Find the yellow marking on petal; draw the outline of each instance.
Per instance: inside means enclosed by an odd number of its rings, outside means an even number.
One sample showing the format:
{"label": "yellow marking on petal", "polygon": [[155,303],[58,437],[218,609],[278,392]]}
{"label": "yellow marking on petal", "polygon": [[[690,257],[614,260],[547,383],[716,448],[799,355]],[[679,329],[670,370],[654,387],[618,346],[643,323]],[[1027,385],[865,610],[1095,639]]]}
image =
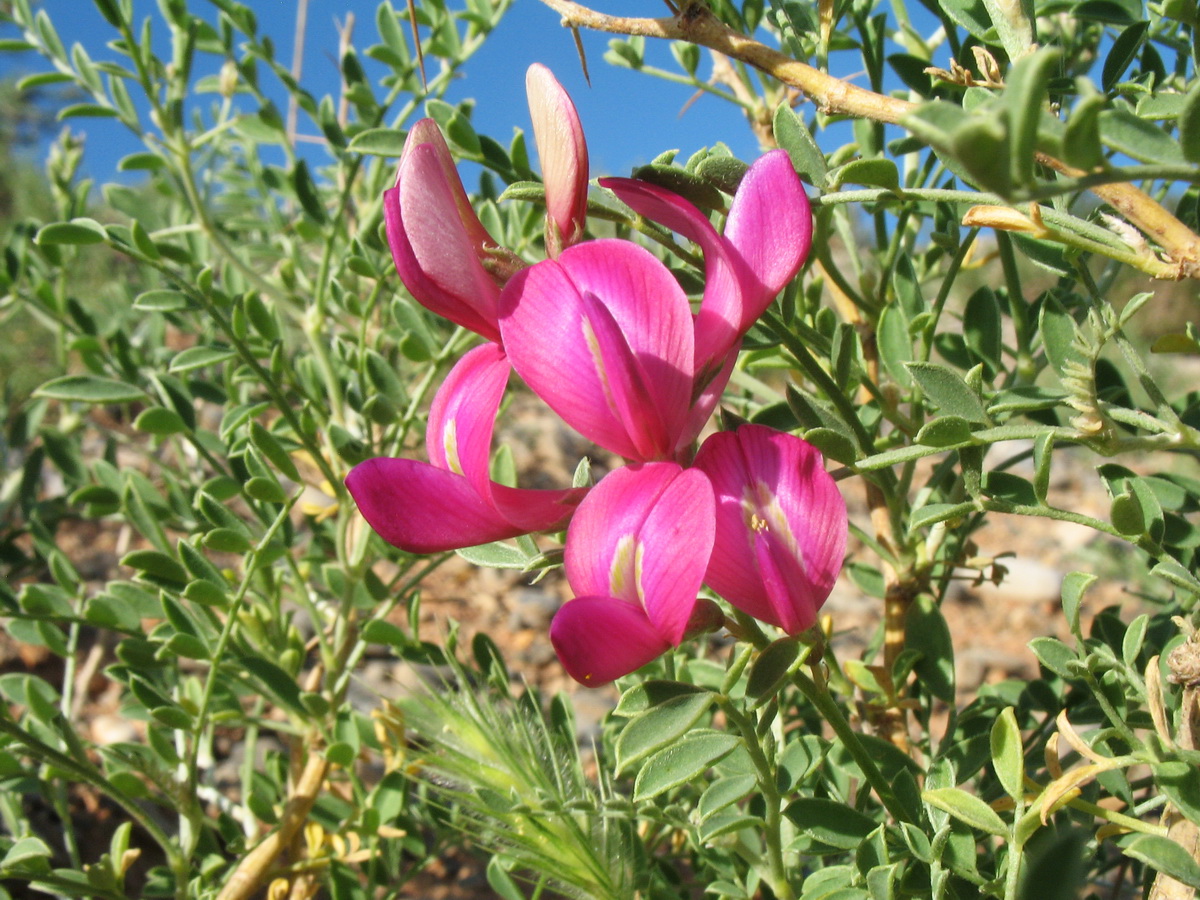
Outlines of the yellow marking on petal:
{"label": "yellow marking on petal", "polygon": [[460,475],[464,475],[459,457],[456,427],[456,423],[453,419],[446,423],[443,433],[443,450],[449,470],[454,473]]}
{"label": "yellow marking on petal", "polygon": [[768,532],[781,541],[791,555],[803,564],[803,554],[800,544],[795,535],[775,494],[767,484],[761,481],[757,481],[747,486],[742,499],[742,512],[751,542],[755,533]]}
{"label": "yellow marking on petal", "polygon": [[596,374],[600,382],[607,407],[615,417],[620,418],[604,364],[597,337],[591,322],[585,314],[581,319],[581,324],[585,343],[591,356]]}
{"label": "yellow marking on petal", "polygon": [[612,560],[609,577],[611,597],[628,598],[629,591],[638,587],[640,583],[640,547],[633,534],[626,534],[619,539]]}

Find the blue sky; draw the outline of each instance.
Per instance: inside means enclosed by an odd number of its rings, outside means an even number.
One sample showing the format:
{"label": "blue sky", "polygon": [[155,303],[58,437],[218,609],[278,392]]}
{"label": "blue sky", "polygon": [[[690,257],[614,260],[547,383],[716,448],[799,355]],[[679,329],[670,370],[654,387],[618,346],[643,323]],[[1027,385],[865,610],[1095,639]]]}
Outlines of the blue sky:
{"label": "blue sky", "polygon": [[[548,64],[573,96],[587,133],[594,174],[622,174],[668,149],[680,149],[685,157],[701,147],[723,140],[742,158],[754,158],[759,148],[737,108],[714,97],[702,96],[684,110],[692,90],[609,65],[602,60],[611,36],[584,32],[582,37],[588,59],[592,85],[585,83],[570,32],[560,26],[558,15],[536,0],[517,0],[499,27],[471,61],[447,98],[454,102],[469,97],[477,101],[473,119],[477,129],[506,143],[514,127],[529,128],[524,92],[524,71],[534,61]],[[355,14],[354,44],[361,50],[377,41],[374,14],[379,0],[309,0],[303,82],[316,96],[337,91],[337,34],[335,23]],[[66,46],[81,42],[94,59],[121,59],[104,45],[116,35],[88,0],[43,0],[40,6],[49,14]],[[120,126],[104,119],[72,119],[70,128],[88,133],[85,172],[100,181],[114,179],[117,159],[140,148],[140,142]],[[260,31],[273,37],[279,60],[291,61],[296,7],[295,0],[242,0],[257,14]],[[666,6],[649,0],[601,0],[606,13],[663,16]],[[34,53],[0,54],[0,74],[25,74],[46,69],[48,65]],[[159,55],[168,55],[167,34],[154,0],[134,0],[135,15],[155,19],[155,41],[162,41]],[[665,68],[674,69],[667,42],[647,42],[647,57]],[[192,10],[207,16],[213,9],[205,0],[191,0]],[[699,72],[708,72],[708,61],[703,59]],[[404,0],[393,0],[393,5],[403,11]],[[12,29],[2,29],[3,36],[15,36]]]}

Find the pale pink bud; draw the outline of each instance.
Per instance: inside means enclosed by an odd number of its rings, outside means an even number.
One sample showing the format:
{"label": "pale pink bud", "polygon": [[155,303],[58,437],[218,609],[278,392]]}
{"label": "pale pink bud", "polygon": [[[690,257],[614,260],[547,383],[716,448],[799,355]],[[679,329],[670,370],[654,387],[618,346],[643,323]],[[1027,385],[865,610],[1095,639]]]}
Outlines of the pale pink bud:
{"label": "pale pink bud", "polygon": [[547,207],[546,238],[548,254],[555,258],[563,249],[581,240],[585,228],[588,175],[588,159],[585,139],[576,109],[568,94],[545,65],[534,64],[527,70],[526,85],[537,153],[541,164]]}

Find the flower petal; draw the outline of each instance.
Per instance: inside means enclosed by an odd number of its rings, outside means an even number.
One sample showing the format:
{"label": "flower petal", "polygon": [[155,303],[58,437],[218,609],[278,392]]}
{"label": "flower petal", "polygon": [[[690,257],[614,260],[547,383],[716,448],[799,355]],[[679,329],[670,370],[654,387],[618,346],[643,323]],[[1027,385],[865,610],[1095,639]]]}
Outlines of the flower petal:
{"label": "flower petal", "polygon": [[602,596],[582,596],[569,601],[555,615],[550,628],[551,641],[566,671],[578,682],[590,687],[599,686],[637,670],[665,652],[671,646],[656,630],[640,606],[621,599]]}
{"label": "flower petal", "polygon": [[[429,145],[443,172],[444,178],[458,212],[458,218],[463,225],[473,246],[478,250],[497,248],[496,243],[479,220],[462,184],[457,171],[454,158],[437,123],[432,118],[423,118],[415,123],[409,131],[402,151],[401,162],[419,145]],[[400,178],[397,172],[397,185]]]}
{"label": "flower petal", "polygon": [[606,595],[640,603],[634,569],[633,542],[639,536],[649,511],[667,487],[683,470],[675,463],[649,463],[618,468],[602,478],[579,508],[568,531],[564,555],[564,570],[572,590],[579,595]]}
{"label": "flower petal", "polygon": [[428,309],[491,340],[500,340],[495,311],[500,288],[481,264],[482,249],[461,218],[455,190],[462,191],[457,179],[449,181],[433,145],[420,144],[407,151],[402,160],[396,186],[384,194],[385,219],[389,244],[398,274],[414,298]]}
{"label": "flower petal", "polygon": [[556,233],[548,232],[547,246],[551,257],[557,256],[561,249],[578,241],[585,227],[587,198],[588,156],[585,139],[576,108],[568,95],[546,66],[534,63],[527,71],[526,88],[537,151],[540,160],[546,195],[548,226],[552,223]]}
{"label": "flower petal", "polygon": [[735,431],[711,435],[697,453],[695,466],[709,475],[716,497],[716,539],[706,575],[707,584],[731,603],[753,616],[795,633],[809,627],[832,588],[842,564],[848,528],[845,504],[832,478],[825,472],[819,452],[801,439],[758,425],[743,425]]}
{"label": "flower petal", "polygon": [[431,464],[464,476],[481,496],[489,497],[491,445],[495,420],[511,368],[502,350],[495,343],[486,343],[474,348],[463,356],[450,372],[436,394],[431,407],[426,430],[426,446]]}
{"label": "flower petal", "polygon": [[500,297],[501,331],[510,360],[527,384],[576,430],[603,447],[632,459],[647,459],[646,448],[639,449],[629,435],[646,428],[639,411],[615,407],[610,379],[626,374],[607,372],[604,365],[616,362],[600,353],[593,322],[596,303],[605,307],[636,363],[652,404],[669,439],[655,449],[655,456],[667,458],[686,423],[691,399],[694,343],[688,301],[669,271],[647,250],[629,242],[606,238],[569,247],[557,260],[546,260],[514,275]]}
{"label": "flower petal", "polygon": [[490,476],[490,458],[495,419],[509,375],[510,366],[504,353],[495,343],[485,343],[466,353],[454,367],[438,391],[431,406],[426,435],[427,452],[433,465],[461,475],[468,481],[479,497],[519,534],[551,530],[562,526],[573,513],[574,508],[587,492],[585,488],[557,490],[533,490],[514,488],[494,483]]}
{"label": "flower petal", "polygon": [[746,298],[740,332],[744,333],[765,310],[784,286],[794,277],[807,258],[812,239],[813,225],[810,202],[785,150],[780,149],[769,152],[756,161],[746,173],[735,195],[723,232],[725,238],[736,250],[756,282]]}
{"label": "flower petal", "polygon": [[659,632],[673,645],[678,645],[685,635],[709,561],[715,539],[715,502],[712,487],[707,477],[699,469],[686,469],[665,488],[648,514],[641,530],[643,551],[641,579],[644,606],[651,621]]}
{"label": "flower petal", "polygon": [[757,290],[754,276],[744,270],[744,264],[736,252],[716,231],[706,216],[690,202],[667,189],[636,179],[610,177],[598,180],[600,185],[611,190],[635,212],[667,227],[701,247],[705,260],[705,287],[700,309],[696,319],[695,368],[698,380],[707,381],[724,362],[726,356],[743,331],[743,294],[749,289]]}
{"label": "flower petal", "polygon": [[641,606],[660,635],[674,646],[681,642],[693,609],[713,545],[715,526],[713,490],[704,474],[696,469],[684,470],[674,463],[654,463],[620,468],[606,475],[582,502],[568,530],[564,560],[566,575],[574,593],[585,595],[607,595]]}
{"label": "flower petal", "polygon": [[478,494],[465,478],[432,465],[413,460],[380,457],[369,459],[355,466],[346,477],[346,484],[365,519],[384,540],[410,553],[421,554],[447,551],[514,537],[528,532],[526,528],[509,521]]}

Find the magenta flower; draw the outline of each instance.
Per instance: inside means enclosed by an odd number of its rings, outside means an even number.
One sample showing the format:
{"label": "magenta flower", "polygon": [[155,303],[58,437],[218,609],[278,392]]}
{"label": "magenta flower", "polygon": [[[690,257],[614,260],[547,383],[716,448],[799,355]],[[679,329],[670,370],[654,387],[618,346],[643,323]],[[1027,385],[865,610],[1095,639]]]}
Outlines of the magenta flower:
{"label": "magenta flower", "polygon": [[512,364],[529,386],[572,427],[599,445],[634,461],[675,459],[693,400],[693,324],[687,298],[669,270],[646,249],[625,241],[604,238],[569,247],[555,260],[545,260],[516,274],[500,296],[500,330]]}
{"label": "magenta flower", "polygon": [[411,553],[429,553],[464,548],[529,533],[561,528],[573,513],[587,489],[535,490],[513,488],[492,482],[489,473],[489,456],[495,417],[506,385],[510,368],[501,348],[489,342],[469,351],[454,367],[434,398],[427,426],[426,445],[431,462],[392,458],[371,458],[352,468],[345,481],[366,520],[386,541]]}
{"label": "magenta flower", "polygon": [[476,216],[454,167],[454,161],[435,121],[423,118],[411,128],[404,147],[395,186],[383,194],[387,237],[399,276],[414,298],[429,310],[488,339],[499,341],[496,307],[502,281],[519,263],[507,252],[498,248]]}
{"label": "magenta flower", "polygon": [[813,229],[811,209],[807,196],[785,150],[775,150],[764,155],[748,169],[735,195],[721,236],[717,233],[705,215],[690,202],[668,190],[646,182],[625,178],[604,178],[598,183],[609,189],[636,212],[671,229],[698,245],[704,253],[706,266],[704,294],[696,320],[695,367],[698,378],[713,378],[731,353],[736,354],[738,342],[803,265],[810,249]]}
{"label": "magenta flower", "polygon": [[[565,573],[575,596],[558,611],[550,627],[550,638],[566,671],[581,684],[595,687],[634,671],[684,640],[697,609],[697,596],[714,542],[714,496],[707,478],[697,469],[683,469],[672,463],[652,463],[618,469],[607,475],[581,503],[568,529],[565,553]],[[706,618],[707,607],[701,607],[700,619]]]}
{"label": "magenta flower", "polygon": [[576,109],[568,94],[545,65],[533,64],[527,71],[526,88],[536,147],[541,164],[547,208],[546,225],[546,244],[548,255],[554,259],[562,250],[580,240],[585,229],[588,177],[588,155],[585,139]]}
{"label": "magenta flower", "polygon": [[716,538],[705,578],[710,587],[736,607],[793,635],[812,626],[841,569],[848,530],[846,507],[833,479],[824,469],[822,457],[814,447],[801,439],[758,425],[744,425],[733,431],[711,435],[696,453],[695,466],[709,476],[716,498]]}

